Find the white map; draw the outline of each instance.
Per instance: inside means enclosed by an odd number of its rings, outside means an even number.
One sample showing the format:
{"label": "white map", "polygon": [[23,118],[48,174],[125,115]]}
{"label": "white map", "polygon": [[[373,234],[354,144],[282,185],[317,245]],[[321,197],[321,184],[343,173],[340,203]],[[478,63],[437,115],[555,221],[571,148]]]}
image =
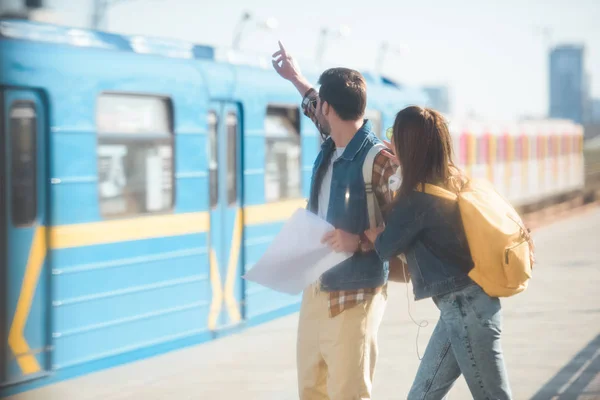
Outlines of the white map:
{"label": "white map", "polygon": [[317,281],[322,274],[338,264],[351,257],[352,253],[337,253],[326,245],[320,242],[324,234],[334,229],[333,226],[312,213],[304,209],[298,209],[285,224],[262,257],[243,278],[260,284],[274,290],[292,295],[298,294],[308,286]]}

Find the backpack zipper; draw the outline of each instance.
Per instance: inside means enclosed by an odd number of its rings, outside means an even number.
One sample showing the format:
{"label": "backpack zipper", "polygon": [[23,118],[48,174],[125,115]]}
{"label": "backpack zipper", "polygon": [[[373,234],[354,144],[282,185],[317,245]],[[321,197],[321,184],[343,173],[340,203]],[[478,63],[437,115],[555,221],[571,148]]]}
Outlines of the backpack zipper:
{"label": "backpack zipper", "polygon": [[512,246],[505,249],[505,264],[508,265],[509,261],[509,251],[527,242],[527,240],[524,240]]}

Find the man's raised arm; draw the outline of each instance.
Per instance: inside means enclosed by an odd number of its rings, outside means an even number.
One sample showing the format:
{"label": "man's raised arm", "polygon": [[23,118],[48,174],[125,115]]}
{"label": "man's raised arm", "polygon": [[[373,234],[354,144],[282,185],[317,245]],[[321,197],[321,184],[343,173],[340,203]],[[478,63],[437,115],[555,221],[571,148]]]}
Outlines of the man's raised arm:
{"label": "man's raised arm", "polygon": [[307,80],[303,76],[297,64],[291,55],[286,50],[282,43],[279,41],[279,50],[272,55],[273,61],[272,59],[273,66],[277,73],[283,78],[291,82],[296,88],[302,97],[304,97],[312,87]]}
{"label": "man's raised arm", "polygon": [[282,43],[279,41],[279,50],[272,55],[272,59],[273,66],[277,73],[283,78],[291,82],[302,96],[302,109],[304,114],[311,119],[321,134],[323,134],[320,124],[316,116],[316,109],[318,101],[318,93],[312,87],[308,81],[302,74],[297,64],[293,58],[286,50]]}

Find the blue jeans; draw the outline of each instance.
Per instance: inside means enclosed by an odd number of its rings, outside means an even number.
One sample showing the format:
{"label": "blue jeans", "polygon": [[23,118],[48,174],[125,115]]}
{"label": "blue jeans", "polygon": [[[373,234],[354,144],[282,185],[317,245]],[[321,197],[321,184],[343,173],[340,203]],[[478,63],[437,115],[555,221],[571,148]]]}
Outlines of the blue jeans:
{"label": "blue jeans", "polygon": [[433,299],[441,314],[420,364],[415,380],[408,396],[409,400],[423,400],[444,399],[456,380],[463,373],[474,400],[501,400],[512,399],[500,343],[501,325],[502,321],[500,299],[488,296],[478,285],[474,284]]}

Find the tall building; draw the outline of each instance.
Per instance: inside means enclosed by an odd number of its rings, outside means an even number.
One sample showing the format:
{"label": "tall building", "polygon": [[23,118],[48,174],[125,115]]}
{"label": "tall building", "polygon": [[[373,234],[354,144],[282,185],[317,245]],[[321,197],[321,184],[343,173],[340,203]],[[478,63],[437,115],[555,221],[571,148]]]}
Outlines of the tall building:
{"label": "tall building", "polygon": [[18,0],[3,0],[5,1],[0,1],[0,15],[5,14],[3,13],[13,12],[20,9],[22,5],[22,3]]}
{"label": "tall building", "polygon": [[583,90],[583,109],[582,120],[584,124],[593,122],[592,117],[593,109],[592,111],[593,104],[592,106],[591,89],[592,84],[591,81],[591,74],[588,72],[584,73]]}
{"label": "tall building", "polygon": [[0,0],[0,16],[10,16],[14,18],[18,17],[23,18],[27,18],[27,11],[36,10],[44,7],[43,0]]}
{"label": "tall building", "polygon": [[579,45],[561,45],[552,49],[549,56],[550,80],[549,116],[552,118],[570,119],[578,123],[583,123],[586,117],[587,89],[586,85],[588,80],[584,72],[584,47]]}
{"label": "tall building", "polygon": [[600,98],[595,98],[590,102],[591,104],[591,123],[596,124],[600,124]]}
{"label": "tall building", "polygon": [[447,86],[428,86],[423,88],[429,98],[430,102],[430,107],[436,110],[445,114],[449,114],[450,112],[449,92]]}

